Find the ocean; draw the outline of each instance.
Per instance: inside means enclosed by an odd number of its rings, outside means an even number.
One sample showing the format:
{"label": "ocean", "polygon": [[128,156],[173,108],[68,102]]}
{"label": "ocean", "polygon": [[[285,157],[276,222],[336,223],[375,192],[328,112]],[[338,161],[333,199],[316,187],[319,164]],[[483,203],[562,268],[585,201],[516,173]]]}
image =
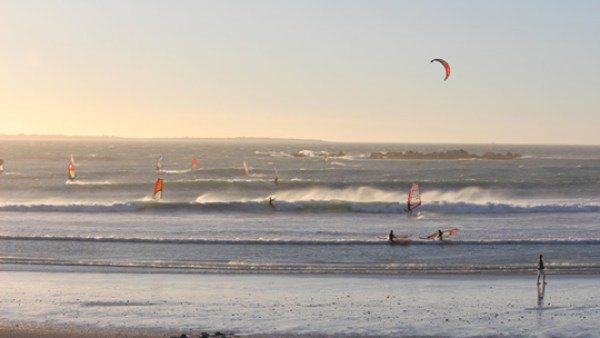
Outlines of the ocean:
{"label": "ocean", "polygon": [[[207,141],[1,141],[0,150],[5,169],[0,178],[0,262],[4,270],[40,271],[251,274],[400,275],[454,273],[520,274],[535,271],[538,255],[543,252],[550,274],[596,274],[600,272],[600,146],[465,145],[451,144],[366,144],[311,142]],[[524,155],[516,160],[393,160],[369,159],[371,151],[439,151],[461,149],[477,154],[512,151]],[[414,181],[420,185],[422,204],[409,218],[404,212],[408,191]],[[461,229],[456,236],[441,241],[419,239],[434,232],[454,227]],[[410,245],[390,245],[385,238],[391,229],[398,235],[411,235]],[[155,201],[151,198],[155,180],[164,178],[163,200]],[[71,182],[67,180],[67,167],[73,154],[78,178]],[[163,170],[154,170],[158,156],[164,155]],[[199,170],[190,170],[193,156],[199,160]],[[251,175],[244,176],[242,162],[247,161]],[[321,154],[340,154],[325,161]],[[273,196],[275,208],[269,207],[268,198]],[[280,181],[274,184],[275,167]]]}

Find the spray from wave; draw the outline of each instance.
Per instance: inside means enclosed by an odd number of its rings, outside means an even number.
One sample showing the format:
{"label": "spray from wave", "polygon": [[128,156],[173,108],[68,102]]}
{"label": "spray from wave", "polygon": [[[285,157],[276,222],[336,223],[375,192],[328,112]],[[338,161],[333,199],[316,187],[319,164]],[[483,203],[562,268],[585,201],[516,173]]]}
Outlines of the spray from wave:
{"label": "spray from wave", "polygon": [[91,186],[106,185],[111,185],[115,184],[114,182],[110,181],[92,181],[80,180],[76,180],[72,181],[68,180],[64,183],[67,185]]}
{"label": "spray from wave", "polygon": [[[317,187],[282,190],[275,192],[271,196],[250,191],[244,196],[224,190],[205,193],[190,201],[154,201],[148,196],[140,200],[103,202],[93,201],[47,200],[40,201],[5,203],[0,204],[0,211],[47,211],[82,212],[129,212],[153,210],[153,211],[218,212],[236,211],[241,212],[273,212],[274,210],[268,203],[269,196],[275,198],[275,211],[282,212],[346,212],[392,214],[404,214],[406,194],[401,191],[388,191],[364,186],[343,188]],[[429,191],[423,195],[423,205],[417,210],[423,213],[444,214],[490,214],[600,212],[600,200],[595,199],[533,200],[513,200],[502,194],[477,188],[467,188],[455,191]]]}

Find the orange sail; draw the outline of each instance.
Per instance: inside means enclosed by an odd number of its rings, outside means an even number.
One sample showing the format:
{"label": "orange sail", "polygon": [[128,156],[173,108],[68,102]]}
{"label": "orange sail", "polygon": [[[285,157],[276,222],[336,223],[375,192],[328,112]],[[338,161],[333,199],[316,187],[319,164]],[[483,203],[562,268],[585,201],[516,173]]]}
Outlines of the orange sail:
{"label": "orange sail", "polygon": [[154,186],[153,198],[154,200],[158,200],[162,199],[163,185],[163,180],[162,178],[158,178]]}
{"label": "orange sail", "polygon": [[193,171],[198,170],[198,162],[197,158],[193,158],[192,161],[192,165],[191,163],[192,169]]}
{"label": "orange sail", "polygon": [[68,179],[71,180],[75,180],[76,176],[76,169],[74,163],[71,162],[68,167]]}

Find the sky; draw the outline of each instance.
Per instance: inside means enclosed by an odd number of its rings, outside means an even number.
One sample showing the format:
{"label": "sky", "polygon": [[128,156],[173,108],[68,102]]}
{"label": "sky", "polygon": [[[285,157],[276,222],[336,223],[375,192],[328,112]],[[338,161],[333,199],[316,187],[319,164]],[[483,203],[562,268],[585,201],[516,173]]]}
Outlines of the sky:
{"label": "sky", "polygon": [[[109,135],[127,137],[259,137],[320,139],[334,141],[385,142],[585,144],[600,144],[600,1],[525,1],[521,0],[483,1],[267,1],[111,1],[0,1],[0,134]],[[452,66],[452,76],[445,82],[442,66],[429,60],[444,57]]]}

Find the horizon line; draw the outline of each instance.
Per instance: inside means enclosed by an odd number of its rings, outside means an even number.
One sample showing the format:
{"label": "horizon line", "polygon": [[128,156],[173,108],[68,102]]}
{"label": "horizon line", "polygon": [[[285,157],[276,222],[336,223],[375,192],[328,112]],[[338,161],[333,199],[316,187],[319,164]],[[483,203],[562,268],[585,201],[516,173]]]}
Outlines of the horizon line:
{"label": "horizon line", "polygon": [[380,141],[335,141],[319,139],[301,138],[260,137],[246,136],[220,137],[196,137],[192,136],[172,137],[148,137],[126,136],[104,135],[76,135],[54,134],[0,134],[0,141],[14,141],[18,140],[41,141],[48,140],[61,141],[78,140],[101,141],[200,141],[253,141],[301,143],[299,142],[316,143],[347,143],[370,144],[445,144],[468,145],[520,145],[525,146],[529,145],[540,146],[588,146],[595,147],[600,146],[600,144],[553,143],[527,143],[517,142],[513,143],[507,142],[446,142],[442,141],[430,142],[424,142]]}

